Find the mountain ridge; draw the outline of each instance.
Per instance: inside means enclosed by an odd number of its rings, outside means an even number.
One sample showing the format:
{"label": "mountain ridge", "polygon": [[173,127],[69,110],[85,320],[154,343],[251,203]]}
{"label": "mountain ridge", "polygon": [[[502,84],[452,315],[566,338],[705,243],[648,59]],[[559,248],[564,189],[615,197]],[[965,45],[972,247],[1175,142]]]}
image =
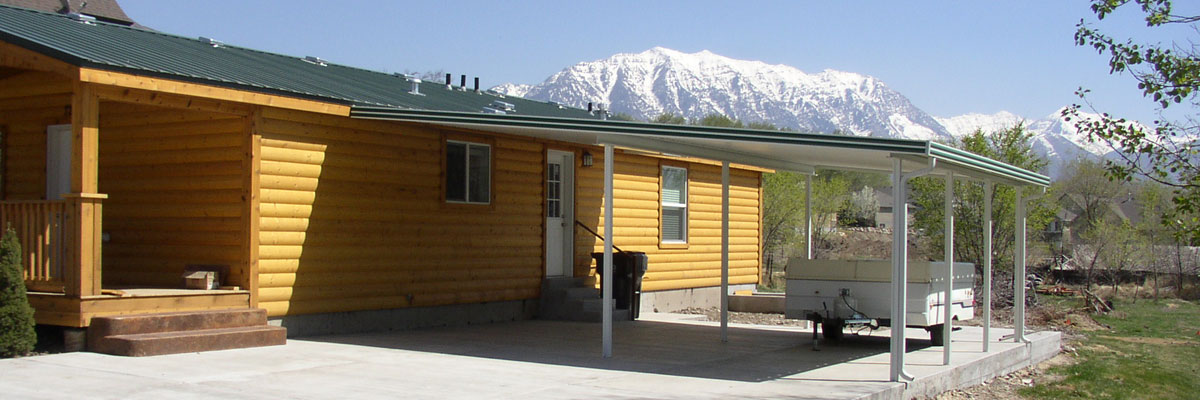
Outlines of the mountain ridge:
{"label": "mountain ridge", "polygon": [[567,67],[538,84],[502,84],[491,89],[504,94],[583,107],[590,103],[605,103],[610,112],[627,114],[638,120],[650,120],[666,112],[693,120],[716,113],[747,122],[764,122],[795,130],[823,133],[841,131],[856,135],[951,142],[978,129],[992,131],[1010,127],[1021,121],[1034,136],[1034,151],[1050,160],[1049,171],[1061,171],[1064,164],[1078,157],[1091,156],[1103,158],[1115,154],[1106,145],[1093,143],[1060,116],[1061,109],[1043,118],[1028,119],[1006,111],[989,114],[973,113],[949,117],[935,117],[915,106],[905,97],[870,75],[826,69],[818,73],[807,73],[791,66],[730,58],[705,50],[694,53],[686,53],[662,47],[655,47],[639,53],[619,53],[604,59],[582,62]]}

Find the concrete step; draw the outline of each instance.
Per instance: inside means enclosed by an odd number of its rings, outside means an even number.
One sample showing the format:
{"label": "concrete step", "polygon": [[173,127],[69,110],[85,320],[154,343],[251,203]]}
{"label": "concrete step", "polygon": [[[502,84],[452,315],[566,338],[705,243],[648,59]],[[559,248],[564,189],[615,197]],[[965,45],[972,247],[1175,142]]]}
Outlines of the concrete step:
{"label": "concrete step", "polygon": [[281,345],[286,344],[286,328],[263,325],[184,331],[175,331],[108,336],[97,342],[99,347],[88,350],[109,354],[125,356],[147,356],[242,348]]}
{"label": "concrete step", "polygon": [[[600,291],[587,283],[587,277],[579,277],[563,278],[544,278],[539,306],[538,318],[546,320],[558,320],[600,322],[602,317],[603,302],[600,298]],[[614,310],[614,320],[629,320],[630,310]]]}
{"label": "concrete step", "polygon": [[88,337],[104,337],[120,335],[198,330],[266,325],[267,321],[266,309],[232,309],[230,310],[218,310],[125,315],[93,318],[88,329]]}
{"label": "concrete step", "polygon": [[603,311],[603,300],[598,298],[593,298],[589,299],[582,299],[578,301],[582,306],[582,312],[589,313],[597,313]]}
{"label": "concrete step", "polygon": [[101,317],[93,318],[87,332],[88,351],[127,356],[142,356],[275,345],[286,343],[286,329],[267,325],[266,309],[231,309],[201,311],[141,314]]}
{"label": "concrete step", "polygon": [[543,280],[542,287],[543,292],[550,291],[564,290],[565,289],[575,287],[581,287],[585,285],[587,277],[551,277]]}
{"label": "concrete step", "polygon": [[[568,320],[586,322],[602,322],[603,314],[598,311],[586,311],[574,315]],[[630,310],[613,310],[613,321],[630,321]]]}
{"label": "concrete step", "polygon": [[565,291],[565,299],[597,299],[601,296],[599,290],[589,287],[575,287],[571,288],[567,288]]}

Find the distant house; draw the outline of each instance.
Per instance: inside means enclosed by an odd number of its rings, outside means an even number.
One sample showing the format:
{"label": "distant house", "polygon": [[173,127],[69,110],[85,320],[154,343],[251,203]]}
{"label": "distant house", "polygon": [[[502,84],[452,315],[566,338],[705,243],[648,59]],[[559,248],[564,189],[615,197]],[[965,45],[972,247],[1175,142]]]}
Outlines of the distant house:
{"label": "distant house", "polygon": [[[892,188],[874,188],[876,198],[879,204],[878,210],[875,214],[875,223],[877,228],[889,228],[893,223],[894,196]],[[913,221],[913,216],[916,210],[916,205],[910,201],[906,204],[908,209],[907,220],[909,226],[911,226]]]}
{"label": "distant house", "polygon": [[[1081,218],[1085,208],[1085,199],[1076,194],[1062,194],[1058,197],[1059,211],[1047,228],[1047,233],[1062,238],[1067,242],[1080,242],[1080,236],[1084,231],[1085,218]],[[1099,211],[1104,214],[1100,217],[1113,221],[1121,221],[1136,227],[1142,223],[1143,217],[1141,211],[1141,206],[1133,196],[1125,196],[1125,197],[1106,204]]]}
{"label": "distant house", "polygon": [[129,26],[137,26],[136,22],[126,14],[116,0],[0,0],[0,5],[5,5],[61,14],[77,14],[90,16],[104,22]]}

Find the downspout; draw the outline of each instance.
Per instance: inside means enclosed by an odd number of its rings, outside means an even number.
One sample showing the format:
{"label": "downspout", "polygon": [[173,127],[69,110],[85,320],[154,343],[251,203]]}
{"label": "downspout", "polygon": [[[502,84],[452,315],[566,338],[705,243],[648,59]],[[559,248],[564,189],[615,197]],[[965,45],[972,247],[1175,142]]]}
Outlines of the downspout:
{"label": "downspout", "polygon": [[812,213],[812,194],[813,174],[808,174],[806,177],[806,184],[805,188],[806,192],[805,203],[805,208],[806,226],[805,230],[806,252],[806,259],[813,260],[812,227],[813,216]]}
{"label": "downspout", "polygon": [[891,314],[890,367],[890,380],[897,383],[903,379],[910,381],[915,378],[904,370],[906,313],[907,257],[907,195],[906,184],[909,179],[929,174],[936,167],[936,159],[930,159],[929,167],[907,174],[903,173],[902,159],[896,157],[893,161],[893,218],[892,289],[893,297]]}
{"label": "downspout", "polygon": [[1015,228],[1016,244],[1014,251],[1014,302],[1014,343],[1031,343],[1024,338],[1025,317],[1025,294],[1026,272],[1026,207],[1028,202],[1038,199],[1046,194],[1044,187],[1042,193],[1022,199],[1022,187],[1015,187],[1016,197],[1016,224]]}

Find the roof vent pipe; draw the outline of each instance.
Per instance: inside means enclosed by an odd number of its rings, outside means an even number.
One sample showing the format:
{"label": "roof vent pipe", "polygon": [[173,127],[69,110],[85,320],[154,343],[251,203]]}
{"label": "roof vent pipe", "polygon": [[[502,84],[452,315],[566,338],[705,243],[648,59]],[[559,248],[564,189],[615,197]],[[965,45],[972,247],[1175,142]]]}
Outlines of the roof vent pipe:
{"label": "roof vent pipe", "polygon": [[220,47],[222,43],[219,41],[212,38],[205,37],[200,35],[199,39],[202,43],[206,44],[212,47]]}
{"label": "roof vent pipe", "polygon": [[411,90],[407,93],[417,95],[423,95],[419,90],[419,86],[422,81],[414,76],[408,78],[411,83]]}
{"label": "roof vent pipe", "polygon": [[479,77],[474,77],[474,90],[477,94],[480,93],[480,82]]}
{"label": "roof vent pipe", "polygon": [[451,89],[452,75],[453,74],[447,73],[445,75],[445,84],[447,89]]}
{"label": "roof vent pipe", "polygon": [[80,22],[85,24],[94,25],[96,18],[92,16],[82,14],[78,12],[69,12],[67,15],[69,18],[75,21]]}
{"label": "roof vent pipe", "polygon": [[463,74],[465,75],[461,75],[460,84],[460,90],[467,90],[467,75]]}
{"label": "roof vent pipe", "polygon": [[587,105],[587,111],[590,113],[594,112],[593,111],[593,104],[592,102],[588,102]]}
{"label": "roof vent pipe", "polygon": [[306,56],[303,60],[308,62],[314,64],[321,66],[326,66],[327,64],[325,60],[320,58],[316,56]]}

